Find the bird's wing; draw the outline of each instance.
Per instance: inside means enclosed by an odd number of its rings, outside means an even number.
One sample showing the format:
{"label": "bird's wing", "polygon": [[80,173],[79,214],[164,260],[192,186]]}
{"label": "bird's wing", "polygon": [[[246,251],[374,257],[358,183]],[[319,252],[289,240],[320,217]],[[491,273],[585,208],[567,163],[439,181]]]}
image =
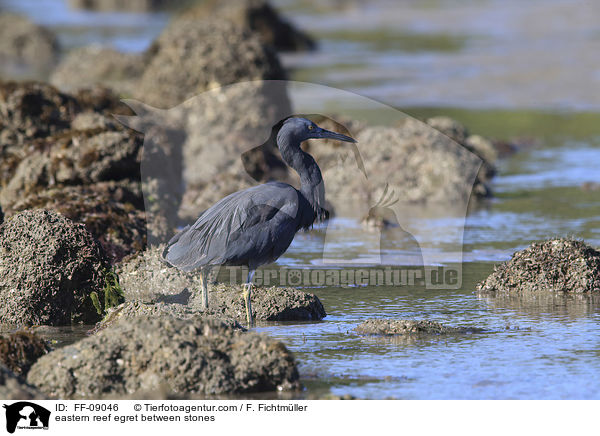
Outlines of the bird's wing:
{"label": "bird's wing", "polygon": [[281,228],[294,233],[297,229],[293,228],[298,218],[298,210],[299,200],[297,191],[288,184],[273,182],[260,185],[234,193],[224,198],[203,213],[192,226],[183,230],[170,241],[164,252],[164,257],[169,263],[187,272],[204,265],[213,265],[224,264],[235,258],[241,258],[255,248],[254,241],[264,244],[261,240],[264,232],[276,232]]}

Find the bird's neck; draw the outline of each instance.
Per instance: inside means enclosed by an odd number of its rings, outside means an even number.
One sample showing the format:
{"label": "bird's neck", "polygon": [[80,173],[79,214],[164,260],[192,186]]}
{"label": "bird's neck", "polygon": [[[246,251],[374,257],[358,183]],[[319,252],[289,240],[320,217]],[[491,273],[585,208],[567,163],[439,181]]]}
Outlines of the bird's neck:
{"label": "bird's neck", "polygon": [[300,192],[310,204],[315,214],[315,218],[318,222],[325,218],[326,212],[324,208],[325,204],[325,188],[321,172],[313,157],[300,149],[299,145],[290,146],[284,142],[279,144],[279,148],[284,161],[299,174],[301,183]]}

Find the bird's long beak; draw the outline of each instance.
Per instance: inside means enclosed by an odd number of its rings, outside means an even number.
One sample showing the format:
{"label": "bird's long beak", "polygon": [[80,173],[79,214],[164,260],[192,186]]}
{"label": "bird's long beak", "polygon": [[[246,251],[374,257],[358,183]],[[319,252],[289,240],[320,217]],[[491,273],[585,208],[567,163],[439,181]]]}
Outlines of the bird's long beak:
{"label": "bird's long beak", "polygon": [[348,136],[338,133],[330,131],[321,128],[315,132],[313,137],[316,138],[327,138],[347,142],[355,143],[358,142],[354,139]]}

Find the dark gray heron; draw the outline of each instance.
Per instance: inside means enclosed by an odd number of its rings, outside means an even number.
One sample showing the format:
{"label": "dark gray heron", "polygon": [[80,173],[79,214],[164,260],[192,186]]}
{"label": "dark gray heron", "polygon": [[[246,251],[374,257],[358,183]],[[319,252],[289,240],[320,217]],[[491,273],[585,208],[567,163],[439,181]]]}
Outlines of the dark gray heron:
{"label": "dark gray heron", "polygon": [[323,221],[328,215],[324,208],[325,192],[321,172],[313,157],[300,148],[301,142],[313,138],[327,138],[348,142],[356,142],[353,138],[321,128],[308,119],[292,117],[284,121],[276,136],[277,145],[284,162],[299,174],[301,183],[299,191],[289,184],[278,182],[270,182],[236,192],[224,198],[202,213],[194,224],[183,229],[170,240],[163,252],[163,258],[169,264],[187,272],[200,269],[203,308],[208,308],[208,297],[207,280],[210,269],[216,266],[247,266],[249,271],[243,293],[248,325],[252,325],[253,319],[250,299],[253,275],[259,266],[275,261],[286,251],[298,230],[310,228],[314,223]]}

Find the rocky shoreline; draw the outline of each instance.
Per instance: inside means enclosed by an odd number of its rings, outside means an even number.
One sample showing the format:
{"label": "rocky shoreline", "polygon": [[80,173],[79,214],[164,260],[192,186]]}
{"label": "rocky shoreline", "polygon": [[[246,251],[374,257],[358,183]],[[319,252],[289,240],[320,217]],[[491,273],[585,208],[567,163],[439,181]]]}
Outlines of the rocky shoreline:
{"label": "rocky shoreline", "polygon": [[[124,397],[157,391],[169,395],[223,395],[301,389],[296,361],[283,342],[243,329],[244,309],[240,285],[217,284],[210,287],[210,311],[201,310],[195,298],[200,286],[197,277],[166,266],[160,259],[161,245],[178,227],[228,193],[274,178],[294,183],[295,175],[284,166],[273,142],[278,121],[292,111],[287,87],[272,93],[260,85],[226,87],[237,82],[283,80],[287,77],[278,57],[277,51],[313,49],[316,42],[286,22],[267,2],[250,0],[207,5],[178,15],[146,53],[133,55],[89,46],[62,55],[54,34],[25,21],[15,21],[10,38],[0,38],[0,59],[45,71],[52,85],[41,81],[0,81],[0,316],[3,330],[39,325],[96,324],[89,337],[57,350],[26,332],[0,339],[0,396],[11,399]],[[320,126],[357,137],[368,182],[347,171],[348,152],[329,140],[316,147],[309,141],[303,144],[324,170],[328,192],[334,200],[371,202],[389,188],[408,204],[451,203],[488,198],[498,152],[490,139],[470,134],[465,126],[444,116],[421,121],[410,119],[396,126],[368,126],[349,118],[314,116]],[[530,268],[531,250],[514,258],[479,286],[479,291],[511,292],[515,289],[555,289],[560,274],[562,290],[598,292],[598,252],[580,244],[562,241],[532,247],[544,253],[540,269]],[[327,313],[317,295],[288,287],[264,287],[253,293],[254,316],[260,321],[320,321]],[[426,321],[370,321],[358,327],[356,332],[369,335],[450,334],[468,332]],[[31,36],[28,47],[18,52],[14,39],[25,29]],[[385,226],[386,216],[369,215],[369,225]],[[85,8],[114,8],[111,2],[85,2]],[[187,100],[205,91],[205,100]],[[122,102],[123,95],[143,102]],[[561,258],[574,268],[565,272]],[[332,212],[344,205],[331,201]],[[167,123],[148,123],[156,116]]]}

